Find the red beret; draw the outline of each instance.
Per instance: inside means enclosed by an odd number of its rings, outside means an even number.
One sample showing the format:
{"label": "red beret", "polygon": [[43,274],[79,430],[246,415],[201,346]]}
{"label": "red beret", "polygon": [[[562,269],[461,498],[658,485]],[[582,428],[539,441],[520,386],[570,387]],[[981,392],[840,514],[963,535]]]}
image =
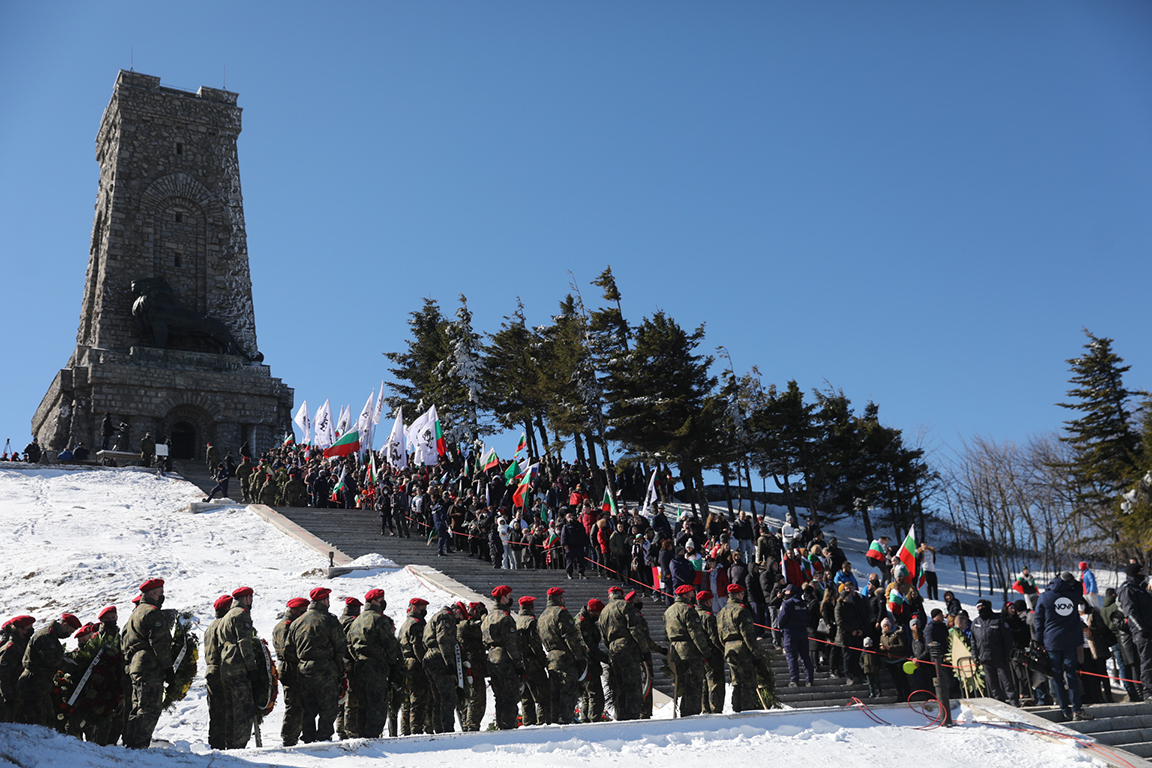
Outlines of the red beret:
{"label": "red beret", "polygon": [[315,587],[309,594],[312,601],[320,601],[328,598],[331,593],[330,589],[323,587]]}
{"label": "red beret", "polygon": [[359,599],[353,596],[348,596],[344,598],[344,603],[348,606],[357,607],[361,607],[363,604]]}
{"label": "red beret", "polygon": [[701,602],[710,600],[713,598],[713,594],[707,590],[702,590],[696,593],[697,600]]}
{"label": "red beret", "polygon": [[301,597],[296,597],[287,601],[286,607],[293,609],[304,608],[308,606],[310,602],[309,600]]}
{"label": "red beret", "polygon": [[61,622],[75,629],[79,629],[82,625],[82,622],[75,615],[68,613],[63,613],[61,617]]}
{"label": "red beret", "polygon": [[424,606],[428,605],[428,601],[422,598],[415,597],[410,599],[409,604],[411,606]]}
{"label": "red beret", "polygon": [[618,586],[613,586],[608,589],[608,593],[611,594],[616,592],[623,593],[624,591],[622,587]]}
{"label": "red beret", "polygon": [[381,599],[385,597],[385,593],[383,589],[375,588],[367,592],[364,597],[365,602]]}
{"label": "red beret", "polygon": [[602,611],[604,607],[604,603],[600,600],[596,598],[591,598],[587,604],[588,610],[594,612],[598,612]]}
{"label": "red beret", "polygon": [[12,618],[3,624],[3,628],[7,628],[8,626],[23,627],[30,627],[34,624],[35,620],[32,616],[26,615],[21,615]]}
{"label": "red beret", "polygon": [[510,595],[512,591],[510,587],[506,585],[501,585],[493,589],[491,593],[492,597],[497,599],[503,597]]}
{"label": "red beret", "polygon": [[728,594],[736,594],[743,593],[745,590],[741,585],[737,584],[729,584],[727,588]]}
{"label": "red beret", "polygon": [[521,606],[531,604],[535,602],[537,598],[534,596],[526,595],[521,597],[520,597],[518,602]]}
{"label": "red beret", "polygon": [[476,611],[484,607],[483,603],[477,602],[469,602],[468,605],[470,611]]}
{"label": "red beret", "polygon": [[254,594],[254,590],[250,587],[245,586],[238,588],[232,593],[233,597],[237,599],[247,596],[250,596]]}
{"label": "red beret", "polygon": [[454,607],[458,609],[467,616],[468,613],[468,608],[464,602],[459,601],[454,604]]}
{"label": "red beret", "polygon": [[683,584],[675,588],[675,595],[682,595],[693,594],[695,590],[695,586],[688,584]]}
{"label": "red beret", "polygon": [[564,590],[559,587],[552,587],[547,590],[546,594],[550,597],[558,596],[564,594]]}
{"label": "red beret", "polygon": [[214,601],[213,608],[218,611],[229,606],[233,603],[233,596],[225,594],[220,596]]}
{"label": "red beret", "polygon": [[131,600],[132,603],[137,605],[139,604],[141,599],[141,595],[137,594],[139,595],[134,596]]}
{"label": "red beret", "polygon": [[139,591],[143,593],[151,590],[157,588],[164,586],[164,580],[160,578],[150,578],[142,583],[139,588]]}
{"label": "red beret", "polygon": [[76,637],[82,637],[93,633],[97,631],[100,625],[93,623],[87,623],[80,627],[75,634]]}
{"label": "red beret", "polygon": [[110,605],[101,610],[98,615],[98,619],[102,621],[108,614],[117,614],[117,609],[114,605]]}
{"label": "red beret", "polygon": [[625,596],[625,600],[630,601],[634,599],[632,598],[638,597],[638,593],[634,590],[629,592]]}

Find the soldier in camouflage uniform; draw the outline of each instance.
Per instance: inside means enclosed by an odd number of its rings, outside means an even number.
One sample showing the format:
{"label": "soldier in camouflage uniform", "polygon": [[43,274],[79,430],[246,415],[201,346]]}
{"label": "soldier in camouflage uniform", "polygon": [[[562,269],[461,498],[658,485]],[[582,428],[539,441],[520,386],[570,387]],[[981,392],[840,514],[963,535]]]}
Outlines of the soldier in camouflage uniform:
{"label": "soldier in camouflage uniform", "polygon": [[604,719],[605,709],[605,700],[602,677],[603,666],[609,663],[609,656],[601,647],[601,632],[598,621],[604,608],[603,602],[593,597],[579,612],[576,621],[581,632],[588,657],[588,672],[582,688],[581,715],[581,722],[597,722]]}
{"label": "soldier in camouflage uniform", "polygon": [[227,732],[227,748],[245,748],[252,734],[256,711],[253,695],[253,686],[264,672],[265,661],[260,642],[253,625],[250,612],[255,595],[251,587],[240,587],[232,593],[233,605],[221,621],[218,633],[220,645],[220,682],[228,701],[227,708],[229,722]]}
{"label": "soldier in camouflage uniform", "polygon": [[221,648],[220,631],[223,620],[232,607],[233,597],[227,594],[219,597],[213,604],[216,617],[204,633],[202,644],[205,666],[209,718],[208,743],[211,748],[219,750],[226,749],[228,745],[228,738],[231,731],[230,699],[221,681]]}
{"label": "soldier in camouflage uniform", "polygon": [[242,496],[243,501],[249,503],[253,500],[250,488],[250,481],[254,475],[254,469],[249,457],[243,456],[241,462],[237,467],[235,474],[239,481],[241,486]]}
{"label": "soldier in camouflage uniform", "polygon": [[285,506],[294,507],[306,507],[308,497],[307,488],[297,472],[291,472],[284,487],[283,493]]}
{"label": "soldier in camouflage uniform", "polygon": [[751,614],[744,602],[745,592],[737,583],[728,586],[728,602],[717,616],[718,634],[724,645],[725,659],[728,665],[733,687],[732,698],[733,710],[737,712],[762,708],[757,693],[756,665],[761,659],[761,652],[757,642]]}
{"label": "soldier in camouflage uniform", "polygon": [[131,681],[131,694],[128,718],[123,736],[123,744],[128,748],[148,749],[161,712],[165,684],[174,682],[172,637],[169,623],[163,616],[160,609],[164,600],[164,581],[155,577],[140,585],[141,598],[127,623],[121,638],[124,659]]}
{"label": "soldier in camouflage uniform", "polygon": [[705,685],[702,712],[723,714],[726,695],[726,688],[724,654],[724,647],[719,638],[716,616],[709,610],[713,596],[710,591],[702,590],[696,594],[697,604],[696,608],[700,616],[702,625],[710,643],[710,649],[705,665]]}
{"label": "soldier in camouflage uniform", "polygon": [[23,722],[48,727],[56,727],[55,712],[51,698],[55,675],[65,661],[63,640],[71,636],[81,625],[80,619],[71,614],[65,612],[59,620],[54,620],[34,633],[26,647],[22,662],[23,670],[19,677],[18,684],[23,704]]}
{"label": "soldier in camouflage uniform", "polygon": [[23,657],[30,638],[35,619],[31,616],[23,615],[11,618],[2,626],[3,640],[0,648],[0,722],[15,722],[20,719],[24,711],[22,699],[19,694],[18,679],[23,670]]}
{"label": "soldier in camouflage uniform", "polygon": [[624,597],[634,608],[643,631],[645,651],[640,662],[647,667],[648,684],[642,696],[640,718],[645,719],[650,719],[653,711],[652,681],[654,672],[652,650],[668,656],[668,649],[655,644],[652,640],[647,620],[643,617],[642,610],[644,603],[642,595],[635,591],[631,591]]}
{"label": "soldier in camouflage uniform", "polygon": [[695,590],[693,585],[683,584],[675,589],[675,602],[665,610],[664,623],[670,650],[669,659],[675,678],[675,692],[679,699],[676,703],[681,717],[700,714],[703,696],[703,667],[711,647],[695,606]]}
{"label": "soldier in camouflage uniform", "polygon": [[103,746],[114,745],[118,741],[124,726],[124,697],[130,687],[127,676],[123,674],[122,656],[119,631],[117,626],[118,614],[116,606],[107,606],[97,615],[100,622],[96,641],[103,650],[106,658],[110,655],[113,659],[120,659],[119,667],[121,674],[121,698],[119,704],[114,709],[99,716],[91,728],[92,741]]}
{"label": "soldier in camouflage uniform", "polygon": [[547,654],[553,721],[561,725],[573,722],[582,679],[588,671],[587,656],[580,630],[564,603],[564,590],[554,586],[547,591],[547,607],[538,622],[538,629],[543,646]]}
{"label": "soldier in camouflage uniform", "polygon": [[289,600],[286,605],[287,611],[283,618],[276,624],[272,634],[274,651],[279,662],[279,680],[283,690],[284,712],[281,735],[283,746],[294,746],[302,736],[308,742],[315,741],[315,722],[310,720],[305,730],[302,694],[298,686],[295,666],[286,662],[286,650],[289,629],[292,623],[304,613],[310,604],[306,598],[297,597]]}
{"label": "soldier in camouflage uniform", "polygon": [[521,693],[522,715],[522,724],[527,725],[547,724],[554,722],[551,711],[551,697],[547,672],[547,659],[540,640],[534,608],[536,598],[532,596],[522,596],[519,600],[520,609],[516,620],[517,634],[519,635],[525,676],[525,683]]}
{"label": "soldier in camouflage uniform", "polygon": [[484,603],[474,602],[468,604],[468,619],[460,624],[458,628],[465,674],[465,691],[459,702],[459,715],[463,731],[478,731],[486,709],[486,692],[485,679],[487,675],[487,663],[482,631],[482,623],[487,613]]}
{"label": "soldier in camouflage uniform", "polygon": [[347,648],[345,635],[337,618],[329,612],[329,588],[318,587],[311,591],[309,609],[289,627],[285,653],[287,662],[295,666],[295,681],[301,692],[305,721],[315,721],[315,741],[329,741],[334,731],[334,721],[337,713],[341,688],[342,670]]}
{"label": "soldier in camouflage uniform", "polygon": [[458,664],[460,650],[458,645],[457,624],[464,618],[456,605],[447,605],[435,614],[428,622],[424,631],[425,654],[423,661],[432,694],[432,708],[431,719],[435,733],[454,732],[459,669]]}
{"label": "soldier in camouflage uniform", "polygon": [[403,703],[401,726],[402,735],[429,733],[435,733],[430,715],[432,699],[427,675],[424,670],[423,660],[426,650],[423,637],[426,627],[425,618],[428,602],[421,598],[412,598],[409,603],[408,615],[399,632],[399,639],[406,669],[406,697]]}
{"label": "soldier in camouflage uniform", "polygon": [[[353,596],[347,596],[344,600],[345,606],[339,620],[347,640],[349,630],[355,620],[360,614],[363,603],[357,598]],[[340,699],[339,708],[336,720],[336,732],[340,739],[348,739],[350,733],[345,727],[346,712],[350,702],[350,698],[347,694],[348,687],[342,686],[345,692]],[[343,680],[349,680],[353,661],[350,646],[342,670]]]}
{"label": "soldier in camouflage uniform", "polygon": [[353,659],[352,671],[349,677],[348,707],[346,711],[345,729],[352,737],[379,738],[387,721],[390,695],[390,680],[401,673],[402,656],[393,621],[384,614],[386,603],[384,591],[377,588],[366,592],[364,610],[354,621],[348,631],[349,648]]}
{"label": "soldier in camouflage uniform", "polygon": [[601,631],[608,649],[611,685],[617,720],[630,720],[639,719],[642,705],[641,676],[641,665],[643,656],[647,651],[647,632],[637,611],[624,597],[623,589],[614,587],[609,590],[610,598],[601,615],[599,622]]}
{"label": "soldier in camouflage uniform", "polygon": [[495,608],[481,623],[483,641],[487,651],[487,671],[491,680],[495,701],[496,728],[503,730],[515,728],[517,708],[524,672],[520,639],[515,622],[510,615],[511,599],[511,589],[505,584],[492,590],[492,596],[496,602]]}

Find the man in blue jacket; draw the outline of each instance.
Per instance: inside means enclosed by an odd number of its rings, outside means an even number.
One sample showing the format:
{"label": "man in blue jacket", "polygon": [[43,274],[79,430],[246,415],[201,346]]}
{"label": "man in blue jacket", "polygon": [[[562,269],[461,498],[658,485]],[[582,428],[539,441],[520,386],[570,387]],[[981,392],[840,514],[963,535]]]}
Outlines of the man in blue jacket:
{"label": "man in blue jacket", "polygon": [[1092,715],[1082,710],[1077,651],[1084,643],[1083,626],[1075,606],[1082,598],[1081,585],[1070,572],[1065,572],[1051,582],[1039,599],[1035,611],[1036,642],[1048,654],[1055,683],[1057,699],[1064,719],[1087,720],[1094,719]]}
{"label": "man in blue jacket", "polygon": [[778,615],[778,622],[783,638],[783,642],[790,678],[789,687],[798,687],[803,685],[800,679],[801,665],[808,686],[813,685],[813,668],[809,649],[808,626],[808,609],[800,594],[800,590],[792,584],[784,588],[785,597]]}

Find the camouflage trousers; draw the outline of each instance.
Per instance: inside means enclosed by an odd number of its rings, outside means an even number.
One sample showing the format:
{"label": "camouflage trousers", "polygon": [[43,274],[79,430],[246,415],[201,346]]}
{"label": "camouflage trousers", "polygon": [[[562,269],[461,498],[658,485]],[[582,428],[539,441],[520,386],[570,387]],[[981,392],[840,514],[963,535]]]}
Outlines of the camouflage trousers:
{"label": "camouflage trousers", "polygon": [[496,727],[501,730],[508,730],[516,727],[517,709],[522,681],[522,675],[517,673],[511,660],[507,660],[502,649],[496,648],[489,653],[488,668],[495,701],[495,713]]}
{"label": "camouflage trousers", "polygon": [[700,714],[704,696],[704,670],[703,659],[697,658],[684,659],[677,656],[669,659],[670,665],[674,674],[675,686],[675,693],[678,697],[677,710],[679,717],[685,717]]}
{"label": "camouflage trousers", "polygon": [[431,722],[436,733],[454,732],[455,724],[457,697],[457,676],[455,670],[446,666],[442,669],[434,669],[428,672],[429,687],[432,693]]}
{"label": "camouflage trousers", "polygon": [[349,677],[349,688],[345,712],[344,728],[349,737],[370,738],[377,738],[381,736],[388,718],[390,688],[389,683],[389,669],[386,663],[374,660],[363,660],[356,663]]}
{"label": "camouflage trousers", "polygon": [[302,737],[307,744],[315,740],[315,721],[308,723],[309,728],[305,729],[303,705],[301,701],[302,697],[295,684],[291,685],[284,683],[282,688],[284,707],[284,713],[281,734],[283,746],[294,746]]}
{"label": "camouflage trousers", "polygon": [[[296,685],[299,690],[303,713],[303,729],[306,733],[310,731],[310,726],[314,724],[313,741],[329,741],[334,733],[334,722],[338,711],[341,688],[341,676],[333,669],[332,671],[320,670],[308,673],[300,672]],[[306,736],[304,740],[308,744]]]}
{"label": "camouflage trousers", "polygon": [[732,699],[733,708],[735,712],[760,709],[761,705],[758,698],[756,669],[752,653],[741,643],[726,643],[725,657],[733,684]]}
{"label": "camouflage trousers", "polygon": [[526,679],[521,694],[522,716],[522,724],[527,725],[547,724],[552,722],[550,684],[546,670],[541,664],[530,663],[525,666]]}
{"label": "camouflage trousers", "polygon": [[554,663],[549,664],[549,685],[551,696],[551,706],[552,722],[560,724],[568,724],[574,721],[576,705],[580,694],[580,684],[578,678],[582,670],[569,663]]}
{"label": "camouflage trousers", "polygon": [[402,708],[401,719],[401,735],[408,735],[435,732],[430,718],[432,698],[427,677],[420,662],[410,659],[406,661],[408,674],[407,694]]}
{"label": "camouflage trousers", "polygon": [[241,749],[246,747],[251,737],[256,713],[251,684],[246,675],[242,672],[238,674],[221,674],[221,682],[222,692],[226,700],[226,710],[227,716],[226,727],[227,749]]}
{"label": "camouflage trousers", "polygon": [[610,679],[617,720],[634,720],[640,718],[643,694],[641,690],[641,657],[628,649],[616,650],[610,648]]}
{"label": "camouflage trousers", "polygon": [[603,719],[605,711],[605,699],[602,676],[602,666],[600,662],[590,662],[586,679],[582,685],[581,708],[581,722],[597,722]]}
{"label": "camouflage trousers", "polygon": [[462,696],[458,697],[458,710],[463,731],[479,731],[481,723],[485,713],[487,700],[485,680],[483,676],[473,677]]}
{"label": "camouflage trousers", "polygon": [[703,712],[721,714],[724,710],[726,695],[725,665],[723,656],[718,654],[707,659],[704,669],[705,681],[703,700]]}
{"label": "camouflage trousers", "polygon": [[230,700],[224,689],[219,671],[206,673],[207,698],[209,719],[208,734],[208,744],[212,749],[221,750],[228,748],[228,740],[230,715],[229,710]]}
{"label": "camouflage trousers", "polygon": [[123,737],[124,746],[131,748],[146,749],[150,746],[153,733],[161,713],[164,691],[164,680],[159,672],[143,671],[130,672],[131,688],[127,721]]}

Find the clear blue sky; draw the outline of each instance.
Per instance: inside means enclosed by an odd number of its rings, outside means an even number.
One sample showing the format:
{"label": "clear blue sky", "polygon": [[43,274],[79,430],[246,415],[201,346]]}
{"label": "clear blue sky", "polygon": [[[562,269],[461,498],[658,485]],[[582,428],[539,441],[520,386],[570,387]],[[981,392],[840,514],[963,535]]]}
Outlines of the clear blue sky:
{"label": "clear blue sky", "polygon": [[[314,407],[327,398],[359,408],[386,372],[382,352],[402,348],[408,315],[429,295],[450,311],[465,292],[480,330],[494,330],[521,296],[531,323],[546,322],[576,274],[588,300],[598,298],[586,283],[610,263],[631,321],[662,308],[687,328],[707,322],[707,349],[726,344],[740,372],[757,364],[768,382],[841,387],[858,407],[874,398],[886,423],[946,445],[977,433],[1012,440],[1061,426],[1068,358],[1080,354],[1083,327],[1116,339],[1116,349],[1132,365],[1128,385],[1152,388],[1148,287],[1152,280],[1152,8],[1149,2],[777,3],[770,2],[490,3],[29,3],[0,0],[0,73],[5,84],[0,123],[0,305],[3,311],[0,435],[24,447],[34,409],[74,347],[98,180],[93,141],[119,69],[133,67],[184,89],[226,84],[244,109],[239,149],[259,343],[273,371]],[[515,435],[495,443],[510,453]]]}

